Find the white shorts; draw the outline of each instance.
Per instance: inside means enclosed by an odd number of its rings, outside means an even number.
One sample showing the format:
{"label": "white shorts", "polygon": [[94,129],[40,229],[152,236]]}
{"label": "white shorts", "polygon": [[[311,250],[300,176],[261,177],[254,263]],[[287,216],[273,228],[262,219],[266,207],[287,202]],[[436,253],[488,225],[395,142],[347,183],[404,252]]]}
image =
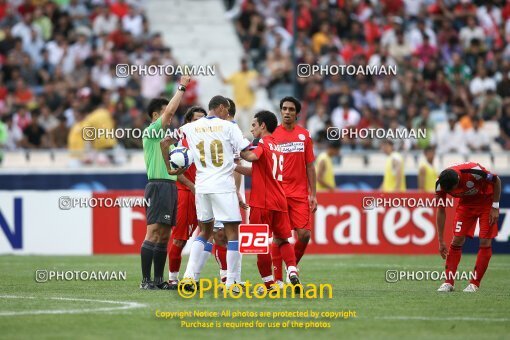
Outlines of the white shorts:
{"label": "white shorts", "polygon": [[236,192],[230,192],[226,193],[214,193],[206,194],[196,193],[195,196],[197,215],[198,221],[205,222],[209,222],[214,219],[219,222],[223,223],[234,222],[241,222],[242,218],[241,217],[238,199]]}
{"label": "white shorts", "polygon": [[224,227],[223,223],[217,220],[215,220],[214,226],[214,230],[224,229]]}

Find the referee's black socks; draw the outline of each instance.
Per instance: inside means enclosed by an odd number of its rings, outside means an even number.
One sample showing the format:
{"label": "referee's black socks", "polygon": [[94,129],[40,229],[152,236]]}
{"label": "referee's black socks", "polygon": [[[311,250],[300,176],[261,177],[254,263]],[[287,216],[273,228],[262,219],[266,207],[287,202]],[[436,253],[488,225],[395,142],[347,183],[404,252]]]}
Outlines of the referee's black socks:
{"label": "referee's black socks", "polygon": [[163,282],[163,278],[166,261],[167,255],[167,243],[157,243],[155,245],[153,254],[154,260],[154,284],[158,285]]}
{"label": "referee's black socks", "polygon": [[151,281],[151,270],[155,249],[156,244],[150,241],[146,240],[142,243],[141,250],[141,264],[143,280],[146,281]]}

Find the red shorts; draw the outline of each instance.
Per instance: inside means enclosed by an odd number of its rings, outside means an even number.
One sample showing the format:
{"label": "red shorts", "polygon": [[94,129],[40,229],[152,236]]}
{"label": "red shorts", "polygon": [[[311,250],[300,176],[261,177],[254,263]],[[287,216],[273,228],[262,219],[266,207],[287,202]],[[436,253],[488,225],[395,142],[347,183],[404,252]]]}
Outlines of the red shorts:
{"label": "red shorts", "polygon": [[179,240],[188,240],[198,226],[195,201],[195,195],[191,191],[185,190],[178,190],[178,200],[177,207],[176,226],[172,230],[172,238]]}
{"label": "red shorts", "polygon": [[286,239],[292,236],[288,213],[286,212],[270,210],[255,207],[251,207],[249,220],[251,224],[268,224],[271,232],[273,233],[275,238]]}
{"label": "red shorts", "polygon": [[311,216],[308,198],[288,197],[287,196],[288,212],[290,223],[292,229],[302,229],[311,230]]}
{"label": "red shorts", "polygon": [[492,199],[480,206],[472,207],[474,206],[465,206],[459,205],[457,208],[454,223],[454,236],[465,236],[473,238],[477,220],[479,220],[480,231],[479,234],[479,238],[483,238],[490,239],[495,238],[498,234],[498,230],[497,221],[491,225],[489,225],[489,215],[492,208]]}

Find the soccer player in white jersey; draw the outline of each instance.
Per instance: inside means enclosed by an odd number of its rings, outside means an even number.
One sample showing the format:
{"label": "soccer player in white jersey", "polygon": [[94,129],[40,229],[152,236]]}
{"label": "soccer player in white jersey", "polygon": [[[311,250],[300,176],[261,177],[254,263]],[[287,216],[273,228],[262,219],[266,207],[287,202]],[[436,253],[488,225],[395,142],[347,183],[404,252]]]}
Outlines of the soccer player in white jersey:
{"label": "soccer player in white jersey", "polygon": [[[226,283],[227,273],[227,260],[226,262],[227,245],[228,241],[224,232],[224,224],[215,219],[213,230],[213,235],[208,241],[198,261],[198,263],[193,270],[191,269],[192,263],[188,261],[186,271],[194,273],[195,280],[199,279],[202,270],[212,253],[213,254],[220,268],[220,278],[223,283]],[[243,209],[248,210],[250,206],[246,203],[245,196],[245,191],[244,176],[237,172],[234,172],[233,176],[235,181],[239,206]],[[226,98],[229,103],[228,115],[227,120],[235,123],[236,106],[232,99]],[[244,284],[241,279],[242,263],[242,253],[239,256],[239,267],[235,278],[235,282],[242,285]],[[240,165],[244,164],[241,158],[238,150],[234,150],[234,161],[236,165]]]}
{"label": "soccer player in white jersey", "polygon": [[239,265],[238,228],[241,218],[233,173],[235,165],[234,160],[234,150],[243,150],[249,146],[250,142],[244,138],[238,126],[227,120],[229,104],[228,100],[221,96],[215,96],[210,100],[208,116],[182,126],[181,130],[187,139],[197,170],[195,188],[196,196],[197,218],[201,231],[191,246],[189,261],[190,263],[183,278],[195,278],[195,272],[199,272],[200,259],[208,240],[212,236],[215,219],[223,224],[225,233],[228,241],[227,248],[227,270],[226,289],[234,284]]}
{"label": "soccer player in white jersey", "polygon": [[[227,241],[223,231],[224,227],[222,223],[216,220],[214,226],[214,243],[213,252],[216,260],[220,268],[220,277],[223,283],[226,279],[226,256],[225,256]],[[242,209],[248,210],[250,206],[246,203],[245,196],[245,189],[244,176],[237,172],[234,172],[234,176],[239,204]],[[229,107],[227,120],[231,121],[232,123],[236,123],[235,121],[236,107],[234,102],[231,98],[226,98],[229,102]],[[240,254],[238,271],[235,279],[236,283],[243,284],[241,279],[242,263],[242,254]],[[234,150],[234,160],[236,165],[242,165],[243,161],[240,156],[239,150]],[[208,258],[207,254],[203,254],[203,258]],[[204,260],[201,266],[200,271],[205,263]]]}

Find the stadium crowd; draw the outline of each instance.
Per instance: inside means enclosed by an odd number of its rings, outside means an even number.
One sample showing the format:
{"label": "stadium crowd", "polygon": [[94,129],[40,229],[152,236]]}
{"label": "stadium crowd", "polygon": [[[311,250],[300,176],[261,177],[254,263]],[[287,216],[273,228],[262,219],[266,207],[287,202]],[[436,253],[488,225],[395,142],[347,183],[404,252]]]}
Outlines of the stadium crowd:
{"label": "stadium crowd", "polygon": [[[427,129],[426,137],[404,143],[396,142],[397,149],[421,149],[437,144],[439,153],[481,151],[497,148],[510,149],[510,43],[510,3],[501,0],[300,0],[296,2],[296,40],[294,45],[294,18],[292,2],[288,0],[230,0],[227,14],[233,21],[245,52],[240,71],[222,80],[234,86],[234,98],[241,114],[253,111],[255,103],[255,87],[266,87],[274,102],[296,90],[296,96],[304,102],[300,124],[308,128],[319,145],[325,140],[328,126],[357,130],[364,128],[404,129],[408,128]],[[101,139],[89,145],[82,138],[83,126],[143,128],[149,123],[143,112],[148,100],[161,94],[168,96],[175,92],[175,79],[164,76],[134,76],[122,78],[116,76],[116,64],[177,64],[170,48],[164,45],[161,34],[152,32],[140,0],[0,0],[0,148],[8,150],[50,148],[67,148],[80,156],[84,149],[109,150],[121,145],[125,148],[141,148],[141,138]],[[325,65],[398,65],[398,76],[320,75],[297,77],[293,86],[292,46],[298,63]],[[344,139],[344,149],[379,149],[378,139]],[[175,126],[186,108],[197,103],[199,86],[193,81],[176,116]],[[494,144],[485,128],[487,120],[497,122],[501,133]],[[433,128],[440,122],[448,122],[447,128],[436,135]]]}
{"label": "stadium crowd", "polygon": [[[430,145],[437,145],[439,153],[454,152],[465,154],[471,151],[486,151],[492,147],[510,149],[510,2],[501,0],[300,0],[296,2],[296,19],[291,0],[239,0],[226,2],[232,6],[228,14],[233,20],[251,67],[260,74],[260,82],[268,88],[270,96],[279,97],[283,91],[293,91],[292,45],[296,36],[294,55],[298,64],[333,65],[397,65],[398,76],[342,75],[317,75],[297,78],[295,87],[304,104],[301,116],[301,124],[307,127],[316,141],[321,142],[326,138],[326,128],[333,127],[357,130],[364,128],[405,129],[426,129],[426,136],[407,143],[395,143],[398,149],[424,149]],[[380,140],[352,140],[347,138],[343,140],[344,148],[354,149],[376,149]],[[483,124],[488,121],[498,122],[500,132],[495,144],[490,138]],[[435,135],[434,126],[441,122],[448,122],[446,129]],[[294,18],[296,32],[294,36]]]}
{"label": "stadium crowd", "polygon": [[[0,0],[0,146],[7,150],[53,148],[67,148],[80,158],[87,145],[82,136],[83,126],[102,127],[144,128],[149,123],[145,111],[148,100],[161,95],[172,95],[176,79],[164,76],[134,76],[122,78],[116,76],[116,64],[156,64],[177,65],[171,49],[163,43],[161,34],[152,32],[141,1],[115,0],[58,0],[53,1],[37,0]],[[111,150],[119,143],[126,148],[141,148],[142,139],[126,135],[126,138],[96,140],[89,148],[97,150]],[[177,118],[184,113],[186,107],[196,104],[197,96],[195,80],[188,88]]]}

